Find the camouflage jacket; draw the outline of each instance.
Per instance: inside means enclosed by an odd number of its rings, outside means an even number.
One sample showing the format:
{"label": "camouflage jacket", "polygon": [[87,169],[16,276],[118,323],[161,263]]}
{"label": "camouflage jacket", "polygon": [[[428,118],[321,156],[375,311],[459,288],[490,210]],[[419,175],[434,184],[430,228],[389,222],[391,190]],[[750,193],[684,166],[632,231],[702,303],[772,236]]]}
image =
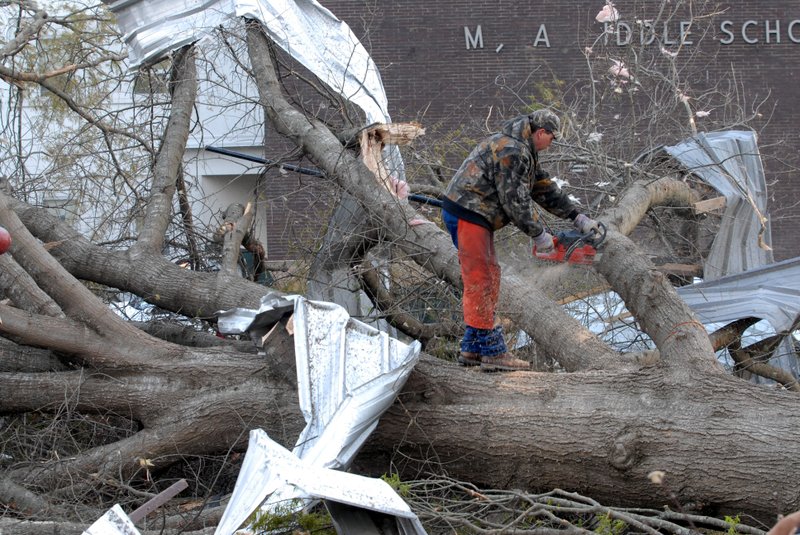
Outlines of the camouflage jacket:
{"label": "camouflage jacket", "polygon": [[579,213],[578,208],[540,166],[537,153],[530,141],[531,128],[527,116],[520,116],[505,123],[501,130],[479,143],[456,172],[445,193],[443,208],[455,216],[472,222],[494,231],[512,223],[532,238],[544,231],[532,201],[558,217],[574,219]]}

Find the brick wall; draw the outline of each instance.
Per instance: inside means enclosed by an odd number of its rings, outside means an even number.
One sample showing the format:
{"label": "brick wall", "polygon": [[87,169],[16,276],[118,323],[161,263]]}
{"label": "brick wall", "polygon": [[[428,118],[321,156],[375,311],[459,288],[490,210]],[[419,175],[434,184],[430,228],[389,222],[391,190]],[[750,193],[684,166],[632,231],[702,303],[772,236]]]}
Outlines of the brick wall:
{"label": "brick wall", "polygon": [[[373,0],[325,0],[322,4],[348,23],[371,53],[381,73],[394,121],[419,120],[429,129],[429,136],[442,136],[464,124],[485,122],[493,127],[520,109],[530,95],[542,95],[540,84],[561,80],[564,102],[585,97],[589,79],[587,60],[581,52],[601,34],[602,26],[593,19],[605,2],[576,0],[542,3],[501,0],[495,2],[407,0],[388,2]],[[708,93],[718,81],[737,93],[751,114],[760,103],[759,116],[746,117],[748,125],[758,132],[771,195],[770,213],[776,261],[800,255],[800,241],[793,229],[800,221],[800,195],[794,185],[793,165],[798,146],[798,133],[794,127],[800,117],[800,104],[795,79],[800,62],[800,35],[800,5],[789,0],[757,3],[743,0],[726,2],[717,16],[695,21],[684,38],[683,57],[692,56],[680,72],[689,95],[699,98],[692,105],[717,102],[706,119],[698,119],[698,128],[712,130],[721,124],[745,126]],[[608,57],[628,58],[632,54],[658,45],[640,45],[634,21],[655,17],[656,2],[617,1],[617,7],[634,29],[632,44],[617,46],[614,34],[606,48],[594,46]],[[689,12],[681,11],[668,18],[666,28],[657,25],[659,38],[671,50],[678,49],[682,21],[692,20]],[[601,109],[599,115],[609,129],[616,110]],[[689,121],[677,111],[670,119],[685,130]],[[692,2],[695,15],[704,11],[702,2]],[[654,141],[673,144],[679,137]]]}

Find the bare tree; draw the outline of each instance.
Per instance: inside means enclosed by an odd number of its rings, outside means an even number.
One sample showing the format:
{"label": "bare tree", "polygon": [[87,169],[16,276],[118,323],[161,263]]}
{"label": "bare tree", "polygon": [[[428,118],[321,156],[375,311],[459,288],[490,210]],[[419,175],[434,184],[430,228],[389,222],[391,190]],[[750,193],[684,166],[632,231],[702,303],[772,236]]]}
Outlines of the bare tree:
{"label": "bare tree", "polygon": [[[0,378],[2,419],[0,501],[6,510],[2,530],[44,530],[37,521],[55,521],[65,533],[96,518],[109,500],[132,505],[144,500],[179,474],[196,473],[193,495],[208,498],[219,492],[215,476],[233,468],[250,429],[260,427],[281,443],[291,445],[304,424],[297,406],[292,337],[285,329],[275,329],[265,344],[266,358],[245,344],[212,336],[214,312],[240,306],[253,307],[271,289],[243,279],[232,269],[210,272],[182,269],[162,253],[169,241],[190,248],[186,232],[198,232],[188,212],[174,217],[197,88],[197,50],[187,45],[171,57],[168,113],[154,124],[152,115],[132,129],[117,126],[88,102],[52,84],[42,72],[0,65],[0,73],[19,97],[32,83],[50,90],[88,130],[97,133],[106,146],[111,181],[131,196],[124,215],[142,213],[136,225],[115,226],[117,239],[91,240],[45,209],[21,187],[29,173],[21,165],[0,197],[0,223],[13,234],[12,251],[0,257],[0,286],[7,298],[0,306]],[[450,359],[425,354],[405,389],[355,463],[367,474],[396,471],[405,479],[438,472],[483,486],[548,491],[557,487],[583,493],[610,504],[656,508],[677,503],[688,511],[716,514],[743,512],[764,519],[800,508],[800,492],[792,476],[800,426],[796,393],[750,384],[730,375],[716,363],[715,345],[666,277],[628,235],[661,207],[689,206],[703,195],[672,168],[613,162],[594,149],[564,146],[559,161],[591,159],[618,179],[614,204],[598,203],[598,217],[609,227],[604,253],[593,269],[529,269],[514,256],[516,236],[510,235],[500,302],[503,316],[534,339],[538,350],[566,373],[521,372],[503,375],[473,373],[457,367]],[[432,325],[402,302],[401,290],[432,280],[448,289],[430,296],[454,306],[461,283],[455,250],[442,228],[374,182],[375,177],[334,128],[288,98],[273,50],[259,23],[248,21],[240,29],[244,40],[239,61],[251,71],[265,117],[362,210],[369,233],[345,237],[339,245],[352,265],[359,266],[375,243],[392,249],[397,279],[387,290],[364,268],[361,280],[388,317],[444,355],[458,334],[445,320]],[[604,343],[557,303],[559,287],[577,282],[583,287],[606,285],[618,293],[655,349],[621,352]],[[127,291],[181,317],[190,329],[141,328],[115,314],[101,297],[109,291]],[[40,43],[35,36],[47,25],[71,22],[29,10],[20,2],[17,39],[4,45],[7,57]],[[213,514],[197,514],[189,524],[183,514],[163,519],[168,530],[201,530],[217,522]],[[149,163],[135,175],[118,162],[136,152]],[[226,231],[234,255],[245,233],[235,220]],[[645,148],[668,136],[650,124]],[[664,471],[670,486],[653,486],[649,474]],[[94,63],[116,61],[111,55]]]}

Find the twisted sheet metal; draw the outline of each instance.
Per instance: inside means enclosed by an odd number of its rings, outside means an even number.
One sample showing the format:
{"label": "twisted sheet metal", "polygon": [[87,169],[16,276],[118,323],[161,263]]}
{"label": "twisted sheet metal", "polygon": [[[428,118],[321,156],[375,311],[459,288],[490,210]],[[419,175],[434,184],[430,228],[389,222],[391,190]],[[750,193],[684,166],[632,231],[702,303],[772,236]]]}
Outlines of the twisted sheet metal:
{"label": "twisted sheet metal", "polygon": [[[776,332],[787,331],[800,314],[800,258],[795,258],[713,280],[678,288],[677,292],[692,309],[702,323],[707,324],[726,323],[749,317],[755,317],[768,321]],[[792,336],[786,336],[776,352],[777,356],[771,357],[769,364],[791,372],[796,377],[800,376],[800,368],[794,349]]]}
{"label": "twisted sheet metal", "polygon": [[[231,499],[214,535],[231,535],[269,495],[274,495],[284,488],[291,488],[291,497],[303,500],[326,500],[334,503],[328,508],[337,527],[337,533],[419,535],[426,533],[418,518],[410,509],[407,503],[384,481],[326,468],[322,468],[298,457],[270,439],[262,429],[251,430],[248,449]],[[384,525],[379,531],[363,511],[375,511],[395,518],[394,531],[388,531]],[[291,502],[282,502],[283,511],[291,507]]]}
{"label": "twisted sheet metal", "polygon": [[130,65],[134,68],[160,60],[171,52],[189,44],[200,42],[212,32],[234,17],[253,18],[261,22],[270,39],[342,96],[358,105],[365,111],[368,124],[374,122],[390,122],[386,95],[378,69],[364,47],[346,24],[315,0],[207,0],[203,1],[123,0],[103,0],[109,10],[116,15],[117,21],[130,52]]}
{"label": "twisted sheet metal", "polygon": [[755,133],[751,131],[723,131],[708,133],[701,133],[676,145],[665,147],[666,152],[682,164],[690,173],[695,174],[710,185],[726,198],[726,206],[719,231],[704,264],[704,280],[709,280],[762,267],[774,261],[771,249],[766,248],[772,241],[767,206],[768,199],[765,175]]}
{"label": "twisted sheet metal", "polygon": [[[276,447],[262,430],[251,431],[250,445],[231,500],[215,533],[219,535],[229,535],[263,504],[264,511],[296,499],[300,505],[318,498],[331,500],[348,506],[337,508],[341,525],[357,525],[363,518],[352,509],[363,508],[398,517],[398,533],[425,533],[415,516],[398,510],[398,495],[384,496],[385,490],[364,494],[362,489],[382,486],[364,478],[342,477],[330,473],[335,469],[346,469],[378,423],[380,416],[392,405],[418,360],[421,346],[417,340],[407,345],[372,327],[351,318],[343,308],[333,303],[310,301],[294,295],[294,338],[300,408],[307,423],[292,452],[276,452]],[[239,328],[249,318],[257,318],[267,310],[251,311],[236,309],[227,315],[226,322]],[[255,321],[257,330],[266,328]],[[319,483],[311,489],[314,479]],[[344,484],[356,487],[336,487]]]}

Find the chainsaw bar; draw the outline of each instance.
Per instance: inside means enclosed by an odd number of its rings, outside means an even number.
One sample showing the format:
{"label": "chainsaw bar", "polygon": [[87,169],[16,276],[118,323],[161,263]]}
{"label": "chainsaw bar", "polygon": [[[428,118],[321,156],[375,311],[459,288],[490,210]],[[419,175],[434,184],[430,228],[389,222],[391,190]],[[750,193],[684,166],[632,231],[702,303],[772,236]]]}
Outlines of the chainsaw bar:
{"label": "chainsaw bar", "polygon": [[576,231],[559,232],[554,238],[554,250],[549,253],[543,253],[537,252],[535,244],[533,248],[533,254],[535,258],[545,261],[557,263],[569,263],[583,265],[593,265],[598,249],[606,238],[607,230],[603,223],[598,223],[601,232],[590,232],[586,234],[581,234]]}

